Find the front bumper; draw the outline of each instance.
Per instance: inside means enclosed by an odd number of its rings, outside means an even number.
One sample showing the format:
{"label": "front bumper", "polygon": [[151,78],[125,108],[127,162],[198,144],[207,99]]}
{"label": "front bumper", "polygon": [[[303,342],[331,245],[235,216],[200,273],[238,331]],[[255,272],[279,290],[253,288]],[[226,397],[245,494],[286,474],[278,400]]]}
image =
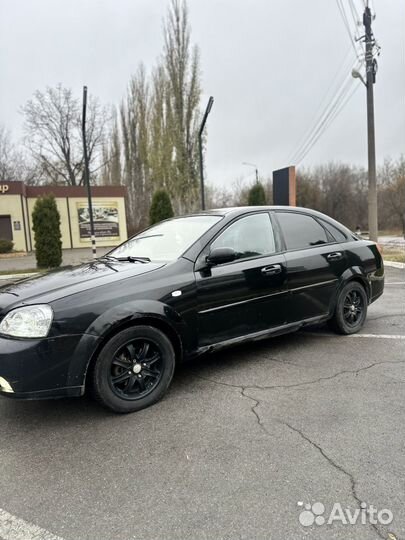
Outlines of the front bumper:
{"label": "front bumper", "polygon": [[82,395],[84,391],[85,376],[88,362],[95,347],[97,337],[85,334],[64,336],[42,339],[20,339],[0,337],[0,394],[9,397],[23,399],[41,399]]}

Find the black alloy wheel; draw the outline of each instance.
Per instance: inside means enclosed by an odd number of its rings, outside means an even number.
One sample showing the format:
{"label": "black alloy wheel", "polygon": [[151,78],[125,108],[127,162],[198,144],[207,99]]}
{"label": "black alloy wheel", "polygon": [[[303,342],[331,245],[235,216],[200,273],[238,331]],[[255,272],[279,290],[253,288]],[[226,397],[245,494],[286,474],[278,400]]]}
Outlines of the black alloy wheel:
{"label": "black alloy wheel", "polygon": [[118,397],[131,400],[140,399],[149,394],[158,385],[163,373],[163,368],[162,353],[158,345],[149,339],[141,338],[137,338],[131,340],[123,346],[118,349],[112,360],[109,381],[112,389]]}
{"label": "black alloy wheel", "polygon": [[172,344],[166,335],[156,328],[148,326],[137,326],[124,330],[113,337],[102,350],[94,367],[93,380],[93,390],[96,398],[105,406],[115,412],[124,413],[133,412],[145,408],[159,400],[168,388],[173,375],[175,363],[175,356]]}
{"label": "black alloy wheel", "polygon": [[367,314],[368,298],[364,287],[359,282],[351,281],[345,285],[338,295],[334,314],[329,322],[329,326],[338,333],[349,335],[357,332],[363,327]]}
{"label": "black alloy wheel", "polygon": [[349,326],[355,327],[361,319],[363,314],[364,308],[364,302],[362,297],[358,290],[349,290],[344,300],[343,306],[343,310],[344,318]]}

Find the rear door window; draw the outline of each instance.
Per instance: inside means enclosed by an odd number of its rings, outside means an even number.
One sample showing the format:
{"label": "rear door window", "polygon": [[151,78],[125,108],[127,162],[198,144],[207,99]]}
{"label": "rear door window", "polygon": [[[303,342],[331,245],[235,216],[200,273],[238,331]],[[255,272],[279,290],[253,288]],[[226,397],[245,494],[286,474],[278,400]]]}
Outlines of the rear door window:
{"label": "rear door window", "polygon": [[324,228],[311,216],[303,214],[291,212],[277,212],[276,215],[279,222],[284,239],[288,250],[303,249],[329,243],[330,241]]}

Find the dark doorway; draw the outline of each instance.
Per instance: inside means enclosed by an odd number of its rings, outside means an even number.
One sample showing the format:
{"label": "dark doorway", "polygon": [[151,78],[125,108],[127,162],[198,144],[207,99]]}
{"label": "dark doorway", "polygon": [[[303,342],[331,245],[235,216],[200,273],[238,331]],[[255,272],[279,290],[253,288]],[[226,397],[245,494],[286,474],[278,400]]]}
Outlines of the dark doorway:
{"label": "dark doorway", "polygon": [[0,216],[0,239],[11,240],[9,241],[13,240],[12,228],[11,221],[11,217],[9,216]]}

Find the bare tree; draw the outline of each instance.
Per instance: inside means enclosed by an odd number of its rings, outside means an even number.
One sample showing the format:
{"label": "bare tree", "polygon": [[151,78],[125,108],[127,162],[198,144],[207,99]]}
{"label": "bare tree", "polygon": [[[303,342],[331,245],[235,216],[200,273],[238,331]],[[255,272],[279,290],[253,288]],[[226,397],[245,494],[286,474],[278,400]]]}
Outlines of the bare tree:
{"label": "bare tree", "polygon": [[10,133],[4,126],[0,126],[0,182],[22,181],[28,184],[39,183],[41,176],[41,171],[35,164],[31,162],[23,152],[13,141]]}
{"label": "bare tree", "polygon": [[12,141],[10,132],[3,126],[0,126],[0,182],[18,180],[18,153]]}
{"label": "bare tree", "polygon": [[[74,186],[84,184],[84,169],[81,127],[81,108],[79,99],[74,97],[71,89],[65,88],[59,83],[55,88],[47,87],[44,92],[36,91],[31,99],[21,108],[25,118],[25,140],[34,160],[41,168],[48,182],[66,184]],[[101,153],[107,119],[106,111],[100,105],[97,99],[91,96],[88,101],[87,124],[87,138],[91,177],[94,183],[96,173],[100,167]]]}
{"label": "bare tree", "polygon": [[405,156],[401,155],[397,162],[390,159],[386,159],[384,164],[380,171],[379,175],[381,179],[380,191],[381,199],[379,203],[380,223],[386,228],[396,228],[400,225],[405,238]]}

